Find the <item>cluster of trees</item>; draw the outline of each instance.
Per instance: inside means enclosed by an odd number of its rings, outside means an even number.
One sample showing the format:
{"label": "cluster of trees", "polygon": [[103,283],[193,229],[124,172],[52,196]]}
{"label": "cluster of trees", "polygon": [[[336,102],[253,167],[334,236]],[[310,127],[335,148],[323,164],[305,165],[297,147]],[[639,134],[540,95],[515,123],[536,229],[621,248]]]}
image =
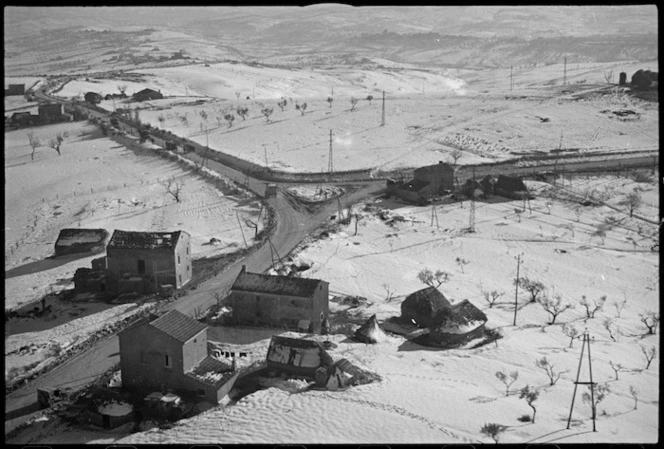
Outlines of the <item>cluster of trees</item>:
{"label": "cluster of trees", "polygon": [[[69,135],[65,132],[59,132],[53,137],[49,139],[46,143],[47,146],[55,150],[60,157],[61,154],[61,147],[64,141]],[[27,135],[29,141],[29,145],[32,149],[31,156],[31,160],[34,160],[34,156],[37,148],[45,146],[40,137],[33,132],[29,132]]]}

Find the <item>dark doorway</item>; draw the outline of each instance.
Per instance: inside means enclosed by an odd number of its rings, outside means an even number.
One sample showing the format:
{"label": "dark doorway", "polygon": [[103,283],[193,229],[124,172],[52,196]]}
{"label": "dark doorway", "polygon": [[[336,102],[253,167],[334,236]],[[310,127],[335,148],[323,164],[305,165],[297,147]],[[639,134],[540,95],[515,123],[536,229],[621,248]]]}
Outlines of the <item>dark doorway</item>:
{"label": "dark doorway", "polygon": [[145,261],[143,260],[138,260],[138,274],[142,275],[145,274]]}

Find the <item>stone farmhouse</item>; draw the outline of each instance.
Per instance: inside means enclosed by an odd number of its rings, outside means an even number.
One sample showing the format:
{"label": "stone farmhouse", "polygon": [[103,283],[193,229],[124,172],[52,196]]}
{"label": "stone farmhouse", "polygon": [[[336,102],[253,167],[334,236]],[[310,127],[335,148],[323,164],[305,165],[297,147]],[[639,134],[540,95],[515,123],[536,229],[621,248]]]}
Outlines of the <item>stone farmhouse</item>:
{"label": "stone farmhouse", "polygon": [[231,288],[229,299],[232,310],[232,320],[238,324],[265,325],[291,329],[302,329],[312,332],[320,332],[323,320],[329,313],[329,300],[328,283],[322,280],[252,273],[246,271],[246,266],[243,266]]}
{"label": "stone farmhouse", "polygon": [[119,333],[121,375],[123,388],[141,393],[157,390],[174,392],[185,397],[192,397],[217,405],[228,393],[237,379],[239,373],[226,363],[212,357],[208,353],[207,326],[173,309],[160,317],[152,315],[125,329]]}
{"label": "stone farmhouse", "polygon": [[190,236],[186,231],[160,232],[140,232],[115,230],[107,246],[106,268],[118,282],[117,292],[154,293],[160,291],[160,286],[169,285],[176,289],[181,288],[191,280],[192,274],[192,266]]}

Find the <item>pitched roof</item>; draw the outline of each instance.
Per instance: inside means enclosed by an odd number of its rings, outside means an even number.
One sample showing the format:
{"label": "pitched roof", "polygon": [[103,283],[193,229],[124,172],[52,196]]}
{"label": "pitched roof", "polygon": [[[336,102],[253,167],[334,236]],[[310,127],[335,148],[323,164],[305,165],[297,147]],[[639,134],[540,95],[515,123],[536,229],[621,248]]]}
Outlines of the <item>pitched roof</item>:
{"label": "pitched roof", "polygon": [[434,309],[434,311],[440,308],[448,307],[451,304],[447,298],[435,287],[430,286],[410,294],[409,296],[405,298],[404,302],[410,303],[413,302],[418,303],[422,301],[426,301],[432,305]]}
{"label": "pitched roof", "polygon": [[115,230],[106,248],[117,249],[170,249],[176,246],[181,233],[186,231],[160,232],[142,232]]}
{"label": "pitched roof", "polygon": [[507,191],[527,191],[527,188],[523,182],[521,178],[514,177],[502,175],[499,175],[497,180],[495,184],[495,189],[503,189]]}
{"label": "pitched roof", "polygon": [[208,329],[206,325],[192,318],[187,316],[176,310],[172,310],[167,313],[152,321],[148,324],[153,327],[165,333],[175,339],[184,343],[198,334],[203,330]]}
{"label": "pitched roof", "polygon": [[232,286],[232,290],[293,296],[311,298],[321,283],[326,282],[321,280],[295,277],[267,275],[266,274],[250,273],[245,271],[241,271]]}
{"label": "pitched roof", "polygon": [[485,314],[468,300],[467,299],[446,308],[444,308],[436,314],[434,320],[436,328],[445,328],[451,325],[464,326],[474,322],[486,322],[487,318]]}

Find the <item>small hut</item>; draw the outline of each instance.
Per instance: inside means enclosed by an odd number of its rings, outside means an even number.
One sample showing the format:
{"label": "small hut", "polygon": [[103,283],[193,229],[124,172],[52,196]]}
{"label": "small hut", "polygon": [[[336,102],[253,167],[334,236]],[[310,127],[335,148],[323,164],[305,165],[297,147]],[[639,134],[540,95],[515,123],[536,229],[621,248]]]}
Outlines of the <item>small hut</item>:
{"label": "small hut", "polygon": [[521,178],[499,175],[494,187],[495,193],[501,196],[512,199],[518,199],[531,198],[527,188]]}
{"label": "small hut", "polygon": [[421,327],[429,327],[434,324],[433,319],[437,312],[451,305],[450,301],[434,287],[427,287],[411,294],[401,303],[401,318],[406,321],[413,322]]}

